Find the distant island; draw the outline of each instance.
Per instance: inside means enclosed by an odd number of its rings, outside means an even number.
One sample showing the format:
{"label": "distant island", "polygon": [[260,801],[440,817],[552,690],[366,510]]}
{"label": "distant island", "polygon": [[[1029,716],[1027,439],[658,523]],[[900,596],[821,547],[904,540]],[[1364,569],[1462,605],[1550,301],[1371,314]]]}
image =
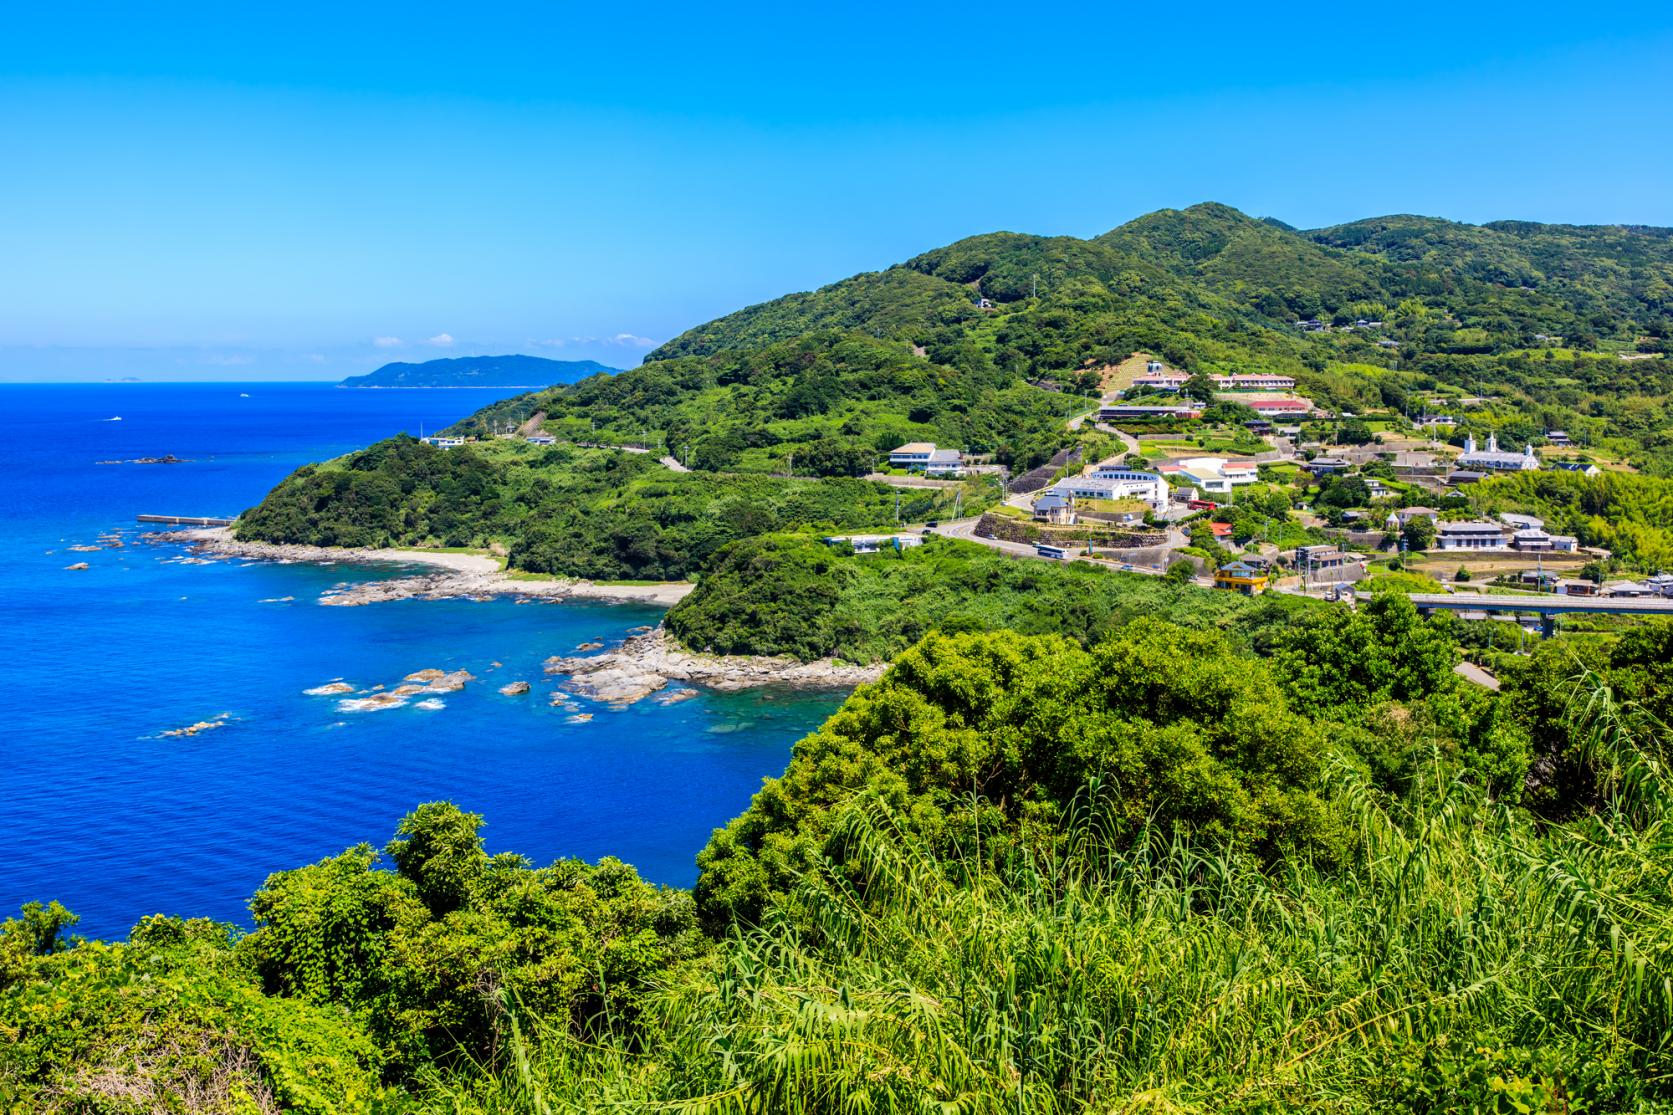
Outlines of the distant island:
{"label": "distant island", "polygon": [[397,362],[387,364],[368,374],[345,378],[338,386],[360,388],[457,388],[461,387],[536,388],[573,383],[596,374],[612,374],[618,370],[591,360],[565,361],[515,354],[511,355],[444,358],[417,363]]}

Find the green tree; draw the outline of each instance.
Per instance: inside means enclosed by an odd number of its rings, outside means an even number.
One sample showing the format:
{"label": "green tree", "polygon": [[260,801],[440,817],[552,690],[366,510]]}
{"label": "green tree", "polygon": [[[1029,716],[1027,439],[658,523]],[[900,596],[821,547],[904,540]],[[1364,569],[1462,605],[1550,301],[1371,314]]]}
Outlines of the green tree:
{"label": "green tree", "polygon": [[488,863],[480,833],[482,816],[464,812],[448,802],[432,802],[421,805],[401,821],[395,837],[385,848],[400,874],[413,882],[420,900],[438,917],[465,905]]}

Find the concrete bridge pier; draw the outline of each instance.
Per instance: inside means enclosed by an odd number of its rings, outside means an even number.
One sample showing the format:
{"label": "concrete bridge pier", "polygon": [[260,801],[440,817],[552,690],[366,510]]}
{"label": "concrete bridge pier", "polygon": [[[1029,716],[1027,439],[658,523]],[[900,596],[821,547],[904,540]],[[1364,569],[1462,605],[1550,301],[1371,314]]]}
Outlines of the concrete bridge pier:
{"label": "concrete bridge pier", "polygon": [[1541,613],[1540,617],[1542,637],[1549,639],[1553,637],[1556,633],[1556,622],[1557,616],[1553,613]]}

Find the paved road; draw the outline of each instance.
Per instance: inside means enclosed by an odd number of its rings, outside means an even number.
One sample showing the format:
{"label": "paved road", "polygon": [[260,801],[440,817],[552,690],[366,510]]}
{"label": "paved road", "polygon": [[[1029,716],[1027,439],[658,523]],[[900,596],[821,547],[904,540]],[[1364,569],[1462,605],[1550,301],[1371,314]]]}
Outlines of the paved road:
{"label": "paved road", "polygon": [[[1032,545],[978,536],[973,532],[979,521],[979,517],[943,522],[935,529],[935,533],[979,544],[1014,557],[1048,561],[1064,560],[1042,557]],[[1122,562],[1101,556],[1094,558],[1072,553],[1068,560],[1082,561],[1092,564],[1123,569],[1130,572],[1160,576],[1164,570],[1146,566],[1136,565],[1126,566]]]}
{"label": "paved road", "polygon": [[680,463],[676,458],[671,455],[659,457],[659,462],[666,467],[675,472],[684,473],[690,471],[687,467]]}

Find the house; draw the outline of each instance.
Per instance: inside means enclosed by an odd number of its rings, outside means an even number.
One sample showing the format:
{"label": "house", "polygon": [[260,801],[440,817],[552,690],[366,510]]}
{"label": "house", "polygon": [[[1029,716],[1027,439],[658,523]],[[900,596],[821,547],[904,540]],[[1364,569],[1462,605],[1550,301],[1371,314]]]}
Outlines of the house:
{"label": "house", "polygon": [[1295,554],[1294,565],[1304,578],[1312,581],[1335,582],[1358,580],[1364,571],[1363,558],[1359,555],[1343,551],[1327,545],[1311,545],[1298,547]]}
{"label": "house", "polygon": [[1559,430],[1549,430],[1545,435],[1548,443],[1554,446],[1560,446],[1564,447],[1572,445],[1572,441],[1565,431]]}
{"label": "house", "polygon": [[1228,541],[1232,539],[1234,532],[1233,524],[1227,522],[1211,521],[1208,525],[1210,533],[1216,541]]}
{"label": "house", "polygon": [[1520,583],[1527,586],[1533,586],[1539,591],[1554,591],[1561,579],[1555,572],[1540,570],[1523,570],[1519,576]]}
{"label": "house", "polygon": [[1234,374],[1213,376],[1212,381],[1218,389],[1229,391],[1288,391],[1294,389],[1296,382],[1293,377],[1275,374]]}
{"label": "house", "polygon": [[961,450],[952,449],[938,449],[931,453],[923,469],[925,476],[955,479],[964,476]]}
{"label": "house", "polygon": [[1427,518],[1433,522],[1438,520],[1439,511],[1425,507],[1408,507],[1394,510],[1389,515],[1384,528],[1391,531],[1402,530],[1412,519],[1421,517]]}
{"label": "house", "polygon": [[1504,549],[1506,545],[1505,528],[1496,523],[1480,521],[1440,522],[1437,532],[1436,549],[1443,551],[1459,551]]}
{"label": "house", "polygon": [[1592,581],[1580,579],[1559,579],[1556,586],[1556,591],[1558,595],[1592,597],[1598,594],[1599,587]]}
{"label": "house", "polygon": [[1463,452],[1457,462],[1459,468],[1482,472],[1537,470],[1541,466],[1530,442],[1522,453],[1498,450],[1496,434],[1490,434],[1485,449],[1478,449],[1473,434],[1466,436]]}
{"label": "house", "polygon": [[1115,404],[1102,406],[1099,411],[1099,420],[1106,422],[1129,420],[1195,420],[1200,418],[1202,413],[1200,408],[1184,405]]}
{"label": "house", "polygon": [[1317,332],[1325,330],[1326,326],[1317,317],[1312,319],[1298,320],[1295,324],[1301,329],[1306,332]]}
{"label": "house", "polygon": [[1548,462],[1544,467],[1548,470],[1557,471],[1575,472],[1587,476],[1597,476],[1601,470],[1594,464],[1582,461],[1569,460]]}
{"label": "house", "polygon": [[1365,477],[1364,482],[1371,498],[1382,498],[1391,494],[1391,490],[1380,479],[1373,477]]}
{"label": "house", "polygon": [[1352,463],[1344,458],[1325,455],[1320,455],[1306,462],[1302,466],[1315,476],[1321,475],[1332,474],[1345,471],[1352,467]]}
{"label": "house", "polygon": [[1455,470],[1447,475],[1445,482],[1450,486],[1461,486],[1476,483],[1486,478],[1485,474],[1479,471],[1463,470]]}
{"label": "house", "polygon": [[1048,491],[1035,500],[1032,508],[1033,518],[1037,521],[1060,525],[1071,525],[1076,521],[1071,498],[1053,491]]}
{"label": "house", "polygon": [[451,436],[431,435],[421,439],[426,443],[437,448],[448,449],[460,447],[465,444],[466,438]]}
{"label": "house", "polygon": [[962,453],[955,449],[938,449],[934,443],[913,442],[902,445],[890,451],[889,462],[891,467],[923,472],[928,476],[955,477],[963,476]]}
{"label": "house", "polygon": [[1265,559],[1251,556],[1247,556],[1223,565],[1216,571],[1214,581],[1216,587],[1240,592],[1246,595],[1253,595],[1266,589],[1272,581],[1271,564]]}
{"label": "house", "polygon": [[1534,516],[1516,513],[1503,512],[1498,515],[1499,520],[1515,528],[1544,528],[1544,520]]}
{"label": "house", "polygon": [[927,464],[930,456],[936,449],[934,443],[913,442],[904,444],[890,451],[889,460],[891,467],[913,469],[921,469]]}
{"label": "house", "polygon": [[1265,436],[1271,434],[1273,430],[1272,422],[1265,419],[1246,420],[1243,424],[1246,429],[1259,436]]}
{"label": "house", "polygon": [[1659,595],[1650,585],[1622,581],[1606,583],[1602,588],[1602,594],[1607,597],[1616,598],[1638,598]]}
{"label": "house", "polygon": [[1673,574],[1665,573],[1657,573],[1646,578],[1644,583],[1661,596],[1673,598]]}
{"label": "house", "polygon": [[548,446],[556,444],[557,438],[552,435],[533,435],[525,438],[527,444],[541,446]]}

